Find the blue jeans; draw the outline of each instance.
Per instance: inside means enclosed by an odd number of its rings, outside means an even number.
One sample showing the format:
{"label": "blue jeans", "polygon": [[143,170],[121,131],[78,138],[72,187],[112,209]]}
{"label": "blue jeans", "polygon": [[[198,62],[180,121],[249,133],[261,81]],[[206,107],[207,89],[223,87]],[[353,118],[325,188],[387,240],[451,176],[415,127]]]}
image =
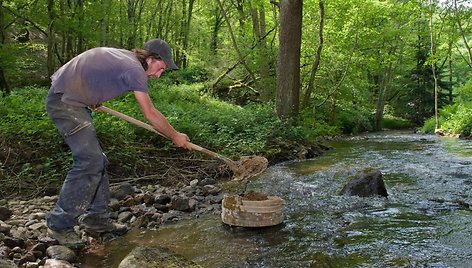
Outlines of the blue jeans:
{"label": "blue jeans", "polygon": [[79,107],[67,104],[61,101],[62,94],[54,93],[52,86],[46,100],[46,109],[48,114],[71,150],[73,159],[73,165],[71,169],[68,173],[63,184],[59,197],[54,209],[51,211],[46,220],[48,227],[56,231],[60,231],[73,228],[77,223],[79,215],[94,222],[107,222],[109,217],[108,209],[109,197],[109,184],[106,169],[108,164],[108,160],[103,152],[96,135],[95,129],[92,123],[91,111],[86,107]]}

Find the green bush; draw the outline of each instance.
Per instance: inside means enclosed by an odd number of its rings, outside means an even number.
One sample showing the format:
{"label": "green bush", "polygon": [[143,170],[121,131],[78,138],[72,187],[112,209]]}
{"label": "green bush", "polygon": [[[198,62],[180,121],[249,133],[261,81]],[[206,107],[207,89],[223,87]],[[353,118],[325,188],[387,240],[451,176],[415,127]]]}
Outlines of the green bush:
{"label": "green bush", "polygon": [[445,122],[441,125],[441,129],[447,132],[457,134],[461,134],[469,137],[472,133],[472,105],[470,104],[464,103],[457,106],[457,111],[449,116]]}
{"label": "green bush", "polygon": [[422,127],[420,131],[423,133],[427,133],[431,134],[435,133],[435,129],[436,121],[434,117],[427,119]]}
{"label": "green bush", "polygon": [[401,118],[389,115],[385,115],[382,120],[382,121],[381,125],[383,129],[405,129],[412,128],[412,124],[408,120]]}

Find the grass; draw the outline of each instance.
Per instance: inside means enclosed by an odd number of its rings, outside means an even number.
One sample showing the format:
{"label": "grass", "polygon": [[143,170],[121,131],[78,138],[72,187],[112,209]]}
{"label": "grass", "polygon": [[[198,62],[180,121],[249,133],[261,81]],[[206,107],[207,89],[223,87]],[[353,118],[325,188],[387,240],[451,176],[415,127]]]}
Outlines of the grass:
{"label": "grass", "polygon": [[[263,155],[272,160],[288,148],[285,144],[315,144],[311,138],[316,130],[308,127],[290,126],[278,119],[274,112],[274,108],[269,104],[253,104],[242,107],[218,100],[203,93],[205,84],[199,83],[177,85],[156,80],[150,82],[150,95],[155,105],[168,119],[177,130],[188,134],[193,142],[237,160],[242,155]],[[15,89],[10,96],[0,98],[0,181],[3,187],[0,191],[0,196],[54,193],[60,186],[71,164],[71,159],[69,150],[45,112],[44,104],[48,88],[26,87],[19,89]],[[164,174],[170,165],[179,165],[179,159],[208,159],[205,155],[194,152],[187,153],[174,147],[171,142],[155,134],[112,116],[101,113],[93,113],[94,121],[100,141],[110,161],[111,179],[145,176],[151,174]],[[104,104],[111,108],[141,120],[145,121],[132,93],[130,93]],[[175,161],[163,161],[173,157]]]}

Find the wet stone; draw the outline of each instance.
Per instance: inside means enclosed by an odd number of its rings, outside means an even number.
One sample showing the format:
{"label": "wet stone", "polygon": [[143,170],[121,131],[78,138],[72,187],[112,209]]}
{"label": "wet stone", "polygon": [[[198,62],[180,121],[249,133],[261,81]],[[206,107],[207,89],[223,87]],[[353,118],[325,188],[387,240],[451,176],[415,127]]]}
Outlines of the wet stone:
{"label": "wet stone", "polygon": [[137,247],[122,260],[117,268],[164,268],[173,267],[178,268],[183,267],[187,268],[202,267],[197,264],[189,260],[184,257],[173,252],[168,249],[164,248]]}
{"label": "wet stone", "polygon": [[53,259],[49,259],[45,261],[44,268],[74,268],[74,266],[70,263],[66,261],[62,260]]}
{"label": "wet stone", "polygon": [[353,196],[366,197],[379,195],[387,198],[388,194],[380,170],[372,168],[366,168],[361,170],[354,170],[354,175],[350,177],[348,182],[343,188],[340,193],[342,195]]}
{"label": "wet stone", "polygon": [[47,256],[54,259],[67,261],[68,262],[72,262],[76,259],[76,255],[73,250],[72,250],[67,247],[59,245],[55,245],[48,248],[47,247],[46,254]]}

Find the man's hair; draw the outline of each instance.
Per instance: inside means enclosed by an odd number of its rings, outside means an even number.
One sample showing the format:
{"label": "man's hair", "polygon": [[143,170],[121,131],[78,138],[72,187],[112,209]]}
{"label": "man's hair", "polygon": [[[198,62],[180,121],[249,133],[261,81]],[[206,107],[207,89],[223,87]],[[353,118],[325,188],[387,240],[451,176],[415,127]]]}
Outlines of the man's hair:
{"label": "man's hair", "polygon": [[132,50],[137,58],[139,60],[145,71],[148,69],[148,65],[146,61],[147,57],[151,57],[155,59],[162,59],[146,50],[137,48]]}

